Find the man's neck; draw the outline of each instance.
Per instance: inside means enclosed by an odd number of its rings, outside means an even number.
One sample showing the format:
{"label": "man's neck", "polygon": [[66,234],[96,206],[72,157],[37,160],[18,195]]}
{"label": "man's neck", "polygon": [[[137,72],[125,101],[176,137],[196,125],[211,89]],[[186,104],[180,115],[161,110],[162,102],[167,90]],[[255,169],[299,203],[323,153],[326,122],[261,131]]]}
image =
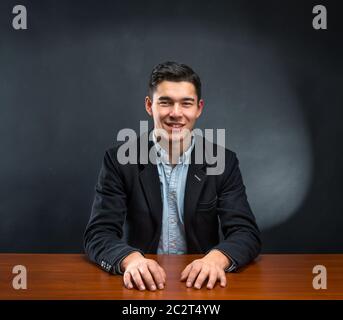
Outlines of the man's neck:
{"label": "man's neck", "polygon": [[[173,165],[171,166],[175,166],[178,162],[179,157],[190,147],[191,143],[191,136],[188,137],[183,139],[181,141],[177,141],[173,143],[171,142],[169,142],[169,162]],[[184,139],[185,139],[187,140],[185,141]]]}

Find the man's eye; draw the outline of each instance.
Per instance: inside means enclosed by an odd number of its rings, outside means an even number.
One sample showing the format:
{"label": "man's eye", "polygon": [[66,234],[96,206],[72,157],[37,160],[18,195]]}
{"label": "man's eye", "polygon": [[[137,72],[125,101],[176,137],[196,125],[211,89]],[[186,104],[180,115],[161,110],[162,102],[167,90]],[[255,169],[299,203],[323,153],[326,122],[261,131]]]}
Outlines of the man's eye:
{"label": "man's eye", "polygon": [[185,107],[189,107],[193,105],[190,103],[184,103],[183,106]]}
{"label": "man's eye", "polygon": [[161,101],[160,104],[162,106],[166,106],[170,105],[170,102],[165,101]]}

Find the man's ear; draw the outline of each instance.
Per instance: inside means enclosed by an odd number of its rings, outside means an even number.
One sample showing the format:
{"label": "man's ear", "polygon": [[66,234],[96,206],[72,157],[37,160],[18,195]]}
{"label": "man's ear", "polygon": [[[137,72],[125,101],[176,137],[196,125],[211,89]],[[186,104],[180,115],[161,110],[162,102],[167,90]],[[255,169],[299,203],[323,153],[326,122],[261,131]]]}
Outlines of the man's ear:
{"label": "man's ear", "polygon": [[152,102],[149,96],[146,96],[145,99],[145,108],[147,112],[151,117],[152,115]]}
{"label": "man's ear", "polygon": [[199,118],[203,110],[204,104],[204,100],[202,99],[200,99],[198,103],[197,118]]}

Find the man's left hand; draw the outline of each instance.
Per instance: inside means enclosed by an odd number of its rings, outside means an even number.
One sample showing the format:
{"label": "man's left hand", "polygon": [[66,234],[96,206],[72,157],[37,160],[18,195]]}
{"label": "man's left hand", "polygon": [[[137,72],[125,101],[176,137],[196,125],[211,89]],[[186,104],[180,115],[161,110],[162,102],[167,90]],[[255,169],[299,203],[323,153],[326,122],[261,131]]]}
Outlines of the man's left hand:
{"label": "man's left hand", "polygon": [[208,289],[212,289],[217,281],[219,281],[221,286],[225,287],[227,282],[225,273],[225,269],[230,266],[231,262],[223,253],[215,249],[210,251],[207,255],[200,259],[196,259],[191,263],[182,271],[181,276],[181,281],[186,281],[186,286],[189,287],[195,286],[193,287],[200,290],[206,279],[208,279],[207,286]]}

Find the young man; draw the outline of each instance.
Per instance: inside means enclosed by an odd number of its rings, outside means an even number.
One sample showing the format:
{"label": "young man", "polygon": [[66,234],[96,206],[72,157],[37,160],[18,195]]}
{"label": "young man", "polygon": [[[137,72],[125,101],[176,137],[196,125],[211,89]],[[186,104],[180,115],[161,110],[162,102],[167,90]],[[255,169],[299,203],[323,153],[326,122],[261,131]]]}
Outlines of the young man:
{"label": "young man", "polygon": [[[118,154],[119,146],[107,150],[99,176],[91,216],[84,235],[85,250],[90,259],[109,272],[123,275],[124,285],[130,289],[135,286],[141,290],[150,290],[163,289],[166,281],[165,271],[153,260],[144,258],[144,253],[170,254],[203,253],[203,257],[186,266],[180,276],[182,281],[186,281],[186,286],[200,289],[207,281],[207,288],[212,289],[218,280],[221,286],[226,286],[226,273],[249,263],[259,254],[261,246],[259,231],[249,205],[235,153],[225,148],[219,160],[225,164],[221,173],[208,175],[208,169],[214,166],[208,162],[206,156],[206,143],[199,144],[204,148],[199,160],[196,151],[198,141],[204,142],[202,137],[195,135],[193,129],[196,121],[203,111],[204,102],[201,98],[201,84],[199,76],[188,66],[172,62],[166,62],[156,66],[152,72],[149,84],[149,95],[145,99],[146,110],[154,122],[154,129],[150,131],[148,148],[156,157],[146,163],[138,159],[138,163],[121,164]],[[139,148],[142,136],[136,140]],[[222,231],[222,240],[219,234],[219,226]],[[218,151],[220,146],[213,144]]]}

